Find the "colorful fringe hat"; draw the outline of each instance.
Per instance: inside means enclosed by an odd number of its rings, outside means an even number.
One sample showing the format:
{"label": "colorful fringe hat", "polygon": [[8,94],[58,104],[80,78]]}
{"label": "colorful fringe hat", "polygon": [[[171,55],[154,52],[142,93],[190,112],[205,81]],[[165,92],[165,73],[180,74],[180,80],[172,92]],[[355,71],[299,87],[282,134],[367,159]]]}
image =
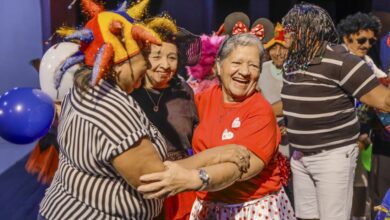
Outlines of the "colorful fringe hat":
{"label": "colorful fringe hat", "polygon": [[268,49],[273,46],[273,45],[278,43],[279,44],[283,45],[284,47],[288,47],[288,45],[285,39],[286,32],[283,27],[280,23],[277,23],[277,24],[273,33],[272,34],[272,39],[269,40],[269,41],[264,44],[265,49]]}
{"label": "colorful fringe hat", "polygon": [[57,33],[64,36],[64,41],[72,41],[77,40],[80,44],[80,51],[66,60],[56,74],[56,86],[59,86],[64,73],[69,68],[77,63],[83,62],[88,66],[93,67],[90,85],[96,85],[103,78],[105,73],[113,65],[124,61],[134,56],[140,52],[143,44],[148,43],[157,44],[161,44],[161,40],[155,32],[138,22],[144,15],[149,0],[144,0],[129,8],[126,7],[126,0],[116,11],[105,11],[103,6],[91,0],[81,0],[83,12],[91,18],[81,30],[60,29]]}

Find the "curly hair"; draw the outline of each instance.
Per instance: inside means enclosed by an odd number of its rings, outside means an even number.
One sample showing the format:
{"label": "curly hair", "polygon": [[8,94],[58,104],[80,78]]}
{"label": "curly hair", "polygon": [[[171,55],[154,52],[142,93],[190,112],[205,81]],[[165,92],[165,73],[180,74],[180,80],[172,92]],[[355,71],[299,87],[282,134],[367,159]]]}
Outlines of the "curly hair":
{"label": "curly hair", "polygon": [[340,35],[340,37],[348,36],[351,34],[357,33],[361,30],[370,30],[374,32],[375,36],[379,36],[381,29],[381,23],[378,17],[370,13],[369,14],[358,12],[356,14],[350,15],[345,18],[341,20],[337,26],[337,29]]}

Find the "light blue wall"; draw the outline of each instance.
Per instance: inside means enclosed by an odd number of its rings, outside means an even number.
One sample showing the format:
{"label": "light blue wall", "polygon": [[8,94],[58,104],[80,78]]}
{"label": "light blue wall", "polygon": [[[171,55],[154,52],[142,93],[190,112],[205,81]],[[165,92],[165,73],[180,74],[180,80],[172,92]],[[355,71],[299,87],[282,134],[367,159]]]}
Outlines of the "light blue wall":
{"label": "light blue wall", "polygon": [[[40,58],[42,55],[42,43],[41,6],[40,0],[0,0],[0,95],[16,86],[21,87],[39,87],[39,78],[37,73],[32,66],[30,66],[29,61],[35,58]],[[30,152],[35,143],[27,145],[18,145],[12,144],[0,138],[0,174],[9,167],[29,152]]]}
{"label": "light blue wall", "polygon": [[40,58],[42,55],[42,41],[41,8],[40,0],[0,0],[0,95],[6,91],[15,87],[39,87],[39,80],[37,72],[30,66],[29,61],[35,58]]}

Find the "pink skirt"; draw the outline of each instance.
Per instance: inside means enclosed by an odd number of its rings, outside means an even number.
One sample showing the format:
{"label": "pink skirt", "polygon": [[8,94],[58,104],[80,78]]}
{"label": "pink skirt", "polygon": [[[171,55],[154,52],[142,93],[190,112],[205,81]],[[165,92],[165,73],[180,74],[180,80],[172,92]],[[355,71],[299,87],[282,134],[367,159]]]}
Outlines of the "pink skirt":
{"label": "pink skirt", "polygon": [[295,220],[296,218],[290,202],[283,188],[277,192],[268,195],[264,197],[239,204],[230,204],[201,200],[197,198],[193,205],[190,217],[190,220]]}

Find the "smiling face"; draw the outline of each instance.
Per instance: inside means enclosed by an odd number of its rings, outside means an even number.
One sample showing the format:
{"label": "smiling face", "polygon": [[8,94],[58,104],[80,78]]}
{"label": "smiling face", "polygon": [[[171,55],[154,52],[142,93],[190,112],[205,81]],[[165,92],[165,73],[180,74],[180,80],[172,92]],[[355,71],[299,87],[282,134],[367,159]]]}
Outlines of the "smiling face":
{"label": "smiling face", "polygon": [[259,48],[255,45],[250,45],[246,46],[236,46],[225,59],[217,62],[218,74],[222,82],[223,94],[224,102],[241,102],[251,95],[255,92],[257,83],[260,73],[260,55]]}
{"label": "smiling face", "polygon": [[154,88],[164,88],[168,87],[169,82],[177,71],[178,61],[178,53],[177,46],[172,43],[163,42],[161,46],[153,45],[152,44],[150,53],[148,57],[150,65],[150,67],[147,71],[146,82],[146,86]]}
{"label": "smiling face", "polygon": [[354,54],[360,57],[365,57],[363,56],[367,55],[368,51],[376,40],[374,32],[371,30],[360,30],[360,31],[354,34],[352,34],[348,36],[344,36],[343,39],[344,42],[350,51]]}
{"label": "smiling face", "polygon": [[273,45],[269,50],[269,54],[272,60],[272,62],[277,68],[281,69],[283,66],[283,64],[287,57],[288,51],[289,50],[285,47],[277,43],[278,44]]}

